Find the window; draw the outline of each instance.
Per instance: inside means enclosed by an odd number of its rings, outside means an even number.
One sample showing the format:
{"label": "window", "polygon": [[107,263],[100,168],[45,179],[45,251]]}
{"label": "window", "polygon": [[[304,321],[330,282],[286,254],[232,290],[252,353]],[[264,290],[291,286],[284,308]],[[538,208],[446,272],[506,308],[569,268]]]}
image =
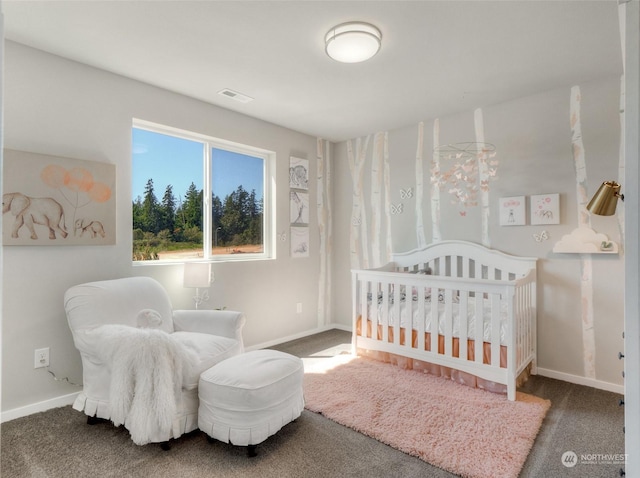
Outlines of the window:
{"label": "window", "polygon": [[276,157],[272,152],[140,121],[134,121],[132,136],[132,171],[133,261],[183,261],[209,259],[259,259],[272,257],[270,188],[272,164]]}

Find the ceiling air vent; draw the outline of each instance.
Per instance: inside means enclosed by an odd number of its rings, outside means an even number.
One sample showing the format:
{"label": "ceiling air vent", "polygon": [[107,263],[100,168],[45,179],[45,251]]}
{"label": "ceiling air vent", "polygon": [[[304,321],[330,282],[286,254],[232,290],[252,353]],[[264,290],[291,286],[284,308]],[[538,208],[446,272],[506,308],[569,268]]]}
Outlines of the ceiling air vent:
{"label": "ceiling air vent", "polygon": [[218,92],[219,95],[225,96],[239,102],[243,103],[247,103],[253,100],[253,98],[233,90],[226,88]]}

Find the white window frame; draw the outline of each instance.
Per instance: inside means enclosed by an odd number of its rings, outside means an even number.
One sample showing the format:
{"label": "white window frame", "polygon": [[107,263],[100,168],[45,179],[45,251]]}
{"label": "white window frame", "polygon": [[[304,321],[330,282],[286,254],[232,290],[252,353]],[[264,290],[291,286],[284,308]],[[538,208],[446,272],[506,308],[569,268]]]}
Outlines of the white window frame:
{"label": "white window frame", "polygon": [[[276,154],[272,151],[184,130],[139,119],[133,119],[132,128],[139,129],[201,143],[203,148],[203,258],[132,261],[133,265],[142,265],[193,262],[214,262],[260,260],[275,259],[275,174]],[[226,254],[212,254],[213,227],[212,222],[212,209],[211,152],[212,148],[221,149],[263,159],[263,253]]]}

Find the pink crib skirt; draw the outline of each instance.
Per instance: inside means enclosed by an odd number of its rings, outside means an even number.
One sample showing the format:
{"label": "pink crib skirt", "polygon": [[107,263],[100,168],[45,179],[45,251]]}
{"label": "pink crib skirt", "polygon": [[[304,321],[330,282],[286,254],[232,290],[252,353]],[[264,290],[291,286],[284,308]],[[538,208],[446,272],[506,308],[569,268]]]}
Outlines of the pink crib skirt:
{"label": "pink crib skirt", "polygon": [[[474,375],[444,366],[391,353],[379,351],[362,349],[358,348],[358,355],[368,357],[380,361],[393,364],[402,368],[422,371],[436,376],[440,376],[450,379],[467,386],[484,389],[496,393],[507,393],[506,385],[480,378]],[[491,344],[483,341],[483,363],[491,364]],[[467,361],[475,361],[474,339],[467,339]],[[500,368],[507,368],[507,347],[500,345]],[[517,387],[521,385],[529,378],[529,367],[521,373],[516,382]],[[445,348],[445,339],[444,335],[438,335],[438,354],[444,354]],[[459,338],[453,338],[452,353],[453,357],[459,357]],[[418,349],[418,331],[412,329],[411,347]],[[431,336],[430,332],[425,332],[425,351],[431,351]],[[388,325],[388,342],[394,342],[394,328]],[[400,344],[405,345],[406,335],[405,328],[400,328]],[[355,327],[357,335],[363,336],[360,316]],[[367,319],[367,330],[364,336],[372,338],[371,321]],[[375,340],[382,340],[382,325],[378,325]]]}

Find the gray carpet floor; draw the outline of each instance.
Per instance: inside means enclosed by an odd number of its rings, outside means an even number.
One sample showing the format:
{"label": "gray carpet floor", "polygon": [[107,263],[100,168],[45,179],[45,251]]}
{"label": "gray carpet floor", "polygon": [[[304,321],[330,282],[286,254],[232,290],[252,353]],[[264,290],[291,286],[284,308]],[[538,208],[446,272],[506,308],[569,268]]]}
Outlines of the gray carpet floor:
{"label": "gray carpet floor", "polygon": [[[247,458],[246,449],[218,442],[209,443],[204,434],[197,431],[172,441],[171,450],[165,452],[157,445],[135,446],[124,428],[105,423],[89,426],[84,415],[66,406],[3,423],[1,427],[1,447],[0,474],[2,478],[147,477],[223,477],[228,478],[258,476],[267,478],[384,477],[451,477],[455,476],[311,412],[304,411],[301,417],[258,446],[258,457]],[[618,405],[619,395],[534,375],[523,387],[522,391],[552,400],[552,405],[521,474],[522,477],[616,477],[622,465],[611,461],[610,455],[624,454],[623,408]],[[345,350],[350,342],[350,334],[336,329],[281,345],[275,348],[298,356],[319,359]],[[576,454],[573,468],[564,466],[561,458],[568,451]]]}

